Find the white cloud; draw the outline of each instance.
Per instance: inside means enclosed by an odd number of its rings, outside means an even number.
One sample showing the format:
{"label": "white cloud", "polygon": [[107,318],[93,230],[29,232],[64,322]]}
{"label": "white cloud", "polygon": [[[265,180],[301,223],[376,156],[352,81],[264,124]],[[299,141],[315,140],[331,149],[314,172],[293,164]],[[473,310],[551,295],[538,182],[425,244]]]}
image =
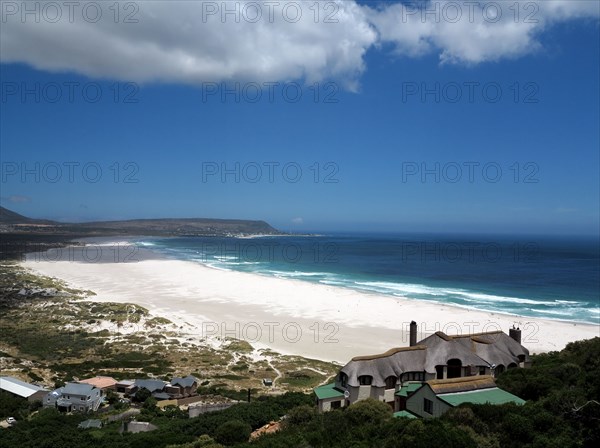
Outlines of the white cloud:
{"label": "white cloud", "polygon": [[[93,77],[104,77],[137,82],[157,81],[192,84],[227,81],[281,82],[304,79],[308,83],[333,79],[354,91],[365,68],[364,56],[368,50],[382,43],[392,43],[397,53],[411,57],[436,52],[443,63],[479,63],[523,56],[542,47],[538,36],[555,22],[587,17],[598,18],[600,5],[595,1],[563,0],[521,3],[518,20],[514,14],[514,2],[495,2],[501,6],[502,15],[495,24],[494,11],[477,6],[470,12],[469,2],[443,0],[428,3],[427,9],[440,9],[439,21],[431,14],[423,16],[417,11],[398,3],[377,7],[371,4],[359,5],[353,0],[322,1],[317,16],[313,2],[269,2],[241,0],[235,2],[207,1],[157,1],[135,2],[139,10],[128,9],[121,3],[119,17],[116,24],[113,2],[102,2],[102,17],[95,23],[85,20],[81,5],[73,10],[73,18],[64,2],[34,2],[40,6],[40,20],[37,24],[33,15],[21,16],[24,2],[2,2],[3,14],[0,35],[1,62],[25,62],[39,69],[51,71],[72,71]],[[225,7],[238,10],[240,15],[237,24],[235,13],[222,16]],[[62,16],[57,20],[51,3],[60,5]],[[452,24],[457,10],[453,3],[461,9],[461,18]],[[6,9],[8,3],[19,9],[14,13]],[[138,23],[124,23],[129,14]],[[94,9],[86,11],[89,20],[95,16]],[[255,22],[259,5],[262,16]]]}
{"label": "white cloud", "polygon": [[434,51],[438,53],[441,63],[461,63],[474,64],[506,58],[514,58],[535,52],[541,48],[539,37],[542,31],[557,22],[567,20],[589,17],[598,18],[600,14],[600,6],[598,2],[583,0],[522,1],[515,6],[516,2],[482,2],[478,3],[447,0],[429,1],[424,7],[417,9],[413,6],[396,3],[380,9],[372,9],[367,12],[368,17],[378,30],[380,41],[393,44],[397,53],[402,55],[417,56]]}
{"label": "white cloud", "polygon": [[302,217],[296,217],[291,220],[292,223],[297,224],[303,224],[304,222],[304,221]]}
{"label": "white cloud", "polygon": [[[130,81],[163,81],[194,84],[232,80],[268,82],[302,79],[312,82],[328,79],[340,79],[351,89],[364,69],[363,55],[376,39],[376,33],[367,21],[362,8],[353,1],[336,1],[336,11],[323,2],[316,21],[314,8],[309,9],[314,2],[303,2],[298,10],[290,1],[279,2],[279,6],[269,6],[269,2],[242,2],[158,1],[136,2],[140,10],[133,16],[139,23],[114,23],[114,11],[107,8],[112,3],[104,3],[103,16],[96,24],[83,19],[82,12],[75,13],[73,23],[69,23],[66,6],[60,21],[51,24],[42,19],[36,24],[33,17],[24,24],[18,15],[10,15],[2,26],[1,53],[3,62],[26,62],[37,68],[52,71],[71,70],[94,77],[112,77]],[[239,24],[234,14],[222,15],[226,8],[239,8]],[[260,5],[262,19],[253,23],[258,9],[251,4]],[[338,23],[324,23],[329,14],[333,13]],[[215,7],[219,9],[217,14],[208,14]]]}

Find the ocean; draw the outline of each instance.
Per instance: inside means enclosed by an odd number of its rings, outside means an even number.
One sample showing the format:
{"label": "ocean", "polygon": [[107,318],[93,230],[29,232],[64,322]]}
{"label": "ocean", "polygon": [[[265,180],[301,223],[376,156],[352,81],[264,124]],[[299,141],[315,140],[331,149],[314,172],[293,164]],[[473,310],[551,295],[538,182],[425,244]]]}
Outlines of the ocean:
{"label": "ocean", "polygon": [[432,301],[466,308],[536,317],[600,324],[600,247],[597,239],[547,237],[461,236],[413,234],[327,234],[307,236],[268,236],[247,238],[211,237],[137,238],[133,240],[138,247],[164,257],[197,262],[216,269],[232,270],[293,279],[417,300]]}

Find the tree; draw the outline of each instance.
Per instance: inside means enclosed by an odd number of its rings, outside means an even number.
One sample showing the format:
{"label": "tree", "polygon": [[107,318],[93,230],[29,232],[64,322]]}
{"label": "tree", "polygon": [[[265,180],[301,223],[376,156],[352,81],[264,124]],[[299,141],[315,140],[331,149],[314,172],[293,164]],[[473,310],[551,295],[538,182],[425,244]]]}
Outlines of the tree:
{"label": "tree", "polygon": [[302,405],[291,410],[287,415],[287,419],[285,420],[287,425],[298,426],[306,425],[312,421],[317,415],[316,410],[313,406],[306,405]]}
{"label": "tree", "polygon": [[154,397],[150,396],[144,402],[142,407],[146,410],[150,410],[151,411],[156,409],[157,401]]}
{"label": "tree", "polygon": [[107,402],[111,405],[113,405],[119,402],[120,397],[118,395],[115,391],[109,389],[109,390],[106,391],[106,398]]}
{"label": "tree", "polygon": [[146,401],[151,395],[151,393],[148,389],[142,388],[140,388],[135,394],[133,399],[137,402],[142,403]]}
{"label": "tree", "polygon": [[371,398],[359,401],[350,406],[347,411],[348,418],[353,424],[368,425],[378,425],[392,417],[392,412],[389,406],[383,402],[378,401],[374,399]]}
{"label": "tree", "polygon": [[240,420],[230,420],[220,425],[215,432],[215,439],[220,443],[227,445],[232,445],[238,443],[245,442],[249,439],[252,429],[250,425]]}

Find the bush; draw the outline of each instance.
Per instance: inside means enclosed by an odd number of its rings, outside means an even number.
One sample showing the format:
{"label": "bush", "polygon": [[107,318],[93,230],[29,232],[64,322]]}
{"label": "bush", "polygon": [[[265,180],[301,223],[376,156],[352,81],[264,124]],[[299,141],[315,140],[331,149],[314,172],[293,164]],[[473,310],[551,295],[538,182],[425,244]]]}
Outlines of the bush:
{"label": "bush", "polygon": [[299,426],[306,425],[312,421],[317,415],[316,409],[312,406],[307,405],[303,405],[295,408],[290,411],[287,415],[286,424],[293,426]]}
{"label": "bush", "polygon": [[140,403],[144,403],[150,396],[151,398],[151,392],[148,390],[143,388],[138,390],[135,394],[133,398],[136,402]]}
{"label": "bush", "polygon": [[389,406],[382,402],[370,398],[355,403],[349,407],[346,413],[348,418],[351,423],[361,425],[378,425],[392,417],[392,412]]}
{"label": "bush", "polygon": [[240,420],[231,420],[220,425],[215,432],[215,437],[218,442],[227,445],[232,445],[238,443],[245,442],[249,439],[252,429],[250,425]]}

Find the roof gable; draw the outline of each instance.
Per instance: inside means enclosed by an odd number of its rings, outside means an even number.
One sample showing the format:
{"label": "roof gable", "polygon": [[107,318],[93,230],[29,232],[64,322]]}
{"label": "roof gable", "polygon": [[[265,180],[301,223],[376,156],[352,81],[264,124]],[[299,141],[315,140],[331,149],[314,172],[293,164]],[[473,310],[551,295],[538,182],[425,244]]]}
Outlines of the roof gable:
{"label": "roof gable", "polygon": [[318,399],[342,398],[344,397],[344,392],[339,390],[335,388],[335,383],[331,383],[326,385],[320,386],[314,389],[314,391]]}
{"label": "roof gable", "polygon": [[161,391],[165,388],[166,384],[165,382],[160,380],[146,379],[136,379],[134,385],[141,389],[146,389],[152,392],[157,391]]}
{"label": "roof gable", "polygon": [[191,387],[197,380],[194,376],[190,375],[186,376],[188,377],[182,378],[178,377],[174,377],[171,381],[170,385],[178,385],[182,387]]}
{"label": "roof gable", "polygon": [[97,388],[88,384],[74,383],[67,383],[61,390],[62,395],[89,395],[95,390],[97,390]]}

